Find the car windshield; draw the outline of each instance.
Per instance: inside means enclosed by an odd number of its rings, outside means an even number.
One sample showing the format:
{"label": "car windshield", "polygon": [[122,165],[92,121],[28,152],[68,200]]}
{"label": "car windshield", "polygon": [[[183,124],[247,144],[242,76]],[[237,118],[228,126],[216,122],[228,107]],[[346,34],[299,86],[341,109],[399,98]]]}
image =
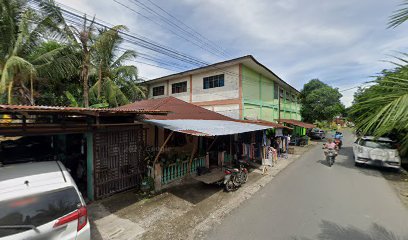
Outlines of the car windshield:
{"label": "car windshield", "polygon": [[383,141],[367,140],[363,140],[361,144],[363,146],[371,148],[389,149],[395,149],[396,147],[394,143],[393,142]]}
{"label": "car windshield", "polygon": [[26,196],[22,198],[14,199],[0,202],[0,238],[29,230],[57,219],[77,209],[81,201],[74,187],[66,188],[35,195]]}

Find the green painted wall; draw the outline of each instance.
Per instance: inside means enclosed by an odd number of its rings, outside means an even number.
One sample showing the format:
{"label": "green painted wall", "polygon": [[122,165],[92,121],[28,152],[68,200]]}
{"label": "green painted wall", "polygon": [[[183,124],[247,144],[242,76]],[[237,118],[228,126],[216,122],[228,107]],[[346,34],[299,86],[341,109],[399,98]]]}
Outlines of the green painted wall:
{"label": "green painted wall", "polygon": [[[279,117],[278,107],[279,103],[278,99],[274,99],[274,81],[265,77],[242,64],[242,85],[243,107],[243,117],[263,119],[269,121],[277,121]],[[292,101],[292,92],[287,92],[284,89],[284,97],[281,103],[281,109],[285,111],[281,111],[281,118],[287,118],[300,120],[300,105]],[[286,100],[286,94],[290,95],[290,101]]]}
{"label": "green painted wall", "polygon": [[259,105],[251,104],[244,104],[243,107],[243,116],[253,119],[254,118],[261,115],[261,107]]}
{"label": "green painted wall", "polygon": [[242,95],[244,100],[260,100],[260,87],[259,82],[260,78],[259,74],[246,67],[243,64],[242,69],[242,83],[243,93]]}
{"label": "green painted wall", "polygon": [[262,101],[269,104],[275,104],[274,99],[274,86],[273,81],[272,81],[261,76],[261,78],[260,85],[261,85],[260,89],[261,93]]}

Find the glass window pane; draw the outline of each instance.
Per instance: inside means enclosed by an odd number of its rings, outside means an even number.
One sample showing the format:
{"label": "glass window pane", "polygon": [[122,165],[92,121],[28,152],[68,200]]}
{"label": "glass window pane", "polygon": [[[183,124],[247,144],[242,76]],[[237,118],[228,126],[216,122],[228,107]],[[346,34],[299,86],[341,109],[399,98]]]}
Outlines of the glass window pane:
{"label": "glass window pane", "polygon": [[[45,193],[28,196],[21,198],[0,202],[0,225],[33,225],[37,227],[55,220],[67,214],[76,210],[81,203],[78,194],[74,187],[67,188]],[[0,229],[0,237],[16,234],[30,229]]]}
{"label": "glass window pane", "polygon": [[216,80],[214,82],[214,87],[219,87],[219,82],[220,81]]}

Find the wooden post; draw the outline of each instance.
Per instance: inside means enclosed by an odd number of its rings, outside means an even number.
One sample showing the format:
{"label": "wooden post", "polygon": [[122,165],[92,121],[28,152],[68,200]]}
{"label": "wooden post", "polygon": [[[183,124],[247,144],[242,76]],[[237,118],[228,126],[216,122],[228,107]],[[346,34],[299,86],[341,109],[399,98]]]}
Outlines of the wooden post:
{"label": "wooden post", "polygon": [[162,146],[161,147],[154,160],[153,165],[154,167],[159,157],[167,143],[170,139],[174,132],[172,131],[166,139]]}
{"label": "wooden post", "polygon": [[193,139],[194,143],[192,151],[189,162],[188,169],[188,173],[190,176],[191,172],[191,168],[192,162],[194,158],[195,153],[197,149],[197,143],[196,138],[198,141],[198,137],[197,136],[194,140]]}
{"label": "wooden post", "polygon": [[216,141],[218,137],[219,136],[216,136],[212,143],[210,145],[207,149],[207,152],[209,152]]}
{"label": "wooden post", "polygon": [[166,139],[162,146],[161,147],[154,160],[153,165],[154,169],[154,173],[155,189],[156,191],[161,189],[161,168],[160,164],[156,164],[157,161],[159,157],[167,143],[170,139],[174,132],[172,131]]}
{"label": "wooden post", "polygon": [[161,180],[162,176],[162,169],[160,164],[158,163],[154,165],[154,174],[153,172],[154,178],[154,183],[155,191],[160,191],[162,188],[162,184]]}

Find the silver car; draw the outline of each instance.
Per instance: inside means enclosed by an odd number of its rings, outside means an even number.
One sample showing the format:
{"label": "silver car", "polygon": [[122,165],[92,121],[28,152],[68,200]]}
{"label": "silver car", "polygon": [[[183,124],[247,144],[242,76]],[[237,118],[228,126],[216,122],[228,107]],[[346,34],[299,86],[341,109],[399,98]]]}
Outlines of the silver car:
{"label": "silver car", "polygon": [[9,240],[38,240],[42,239],[53,240],[90,240],[90,225],[87,216],[87,210],[85,202],[73,180],[67,170],[61,162],[53,161],[48,162],[39,162],[15,164],[0,166],[0,239]]}
{"label": "silver car", "polygon": [[381,166],[393,168],[400,168],[401,164],[401,161],[395,142],[388,138],[376,138],[372,136],[366,136],[357,139],[353,145],[354,160],[356,166],[363,164]]}

